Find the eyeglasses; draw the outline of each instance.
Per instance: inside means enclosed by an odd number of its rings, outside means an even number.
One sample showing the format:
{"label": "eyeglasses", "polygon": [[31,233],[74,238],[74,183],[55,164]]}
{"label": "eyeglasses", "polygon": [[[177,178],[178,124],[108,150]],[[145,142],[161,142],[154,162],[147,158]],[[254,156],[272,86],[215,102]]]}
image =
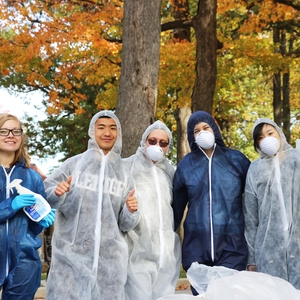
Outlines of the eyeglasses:
{"label": "eyeglasses", "polygon": [[163,148],[168,146],[169,144],[168,142],[161,140],[158,141],[157,139],[153,138],[149,138],[148,141],[149,144],[152,145],[157,145],[155,144],[159,143],[159,146]]}
{"label": "eyeglasses", "polygon": [[0,131],[0,136],[8,136],[11,132],[13,136],[21,136],[23,132],[23,129],[11,129],[1,128]]}

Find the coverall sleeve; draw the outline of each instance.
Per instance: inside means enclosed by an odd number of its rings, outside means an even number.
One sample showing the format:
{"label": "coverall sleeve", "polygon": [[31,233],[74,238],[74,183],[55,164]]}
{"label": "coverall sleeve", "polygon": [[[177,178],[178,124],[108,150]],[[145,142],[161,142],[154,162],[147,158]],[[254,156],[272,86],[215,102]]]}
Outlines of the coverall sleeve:
{"label": "coverall sleeve", "polygon": [[251,171],[249,170],[246,181],[245,191],[245,195],[243,203],[244,216],[245,220],[245,236],[248,246],[248,264],[255,264],[255,244],[258,226],[259,222],[258,215],[258,201],[253,183],[253,176],[251,176]]}
{"label": "coverall sleeve", "polygon": [[140,212],[139,210],[136,211],[132,213],[128,210],[126,203],[125,203],[122,210],[121,210],[119,218],[119,224],[120,228],[123,232],[127,232],[133,229],[139,222],[141,217]]}
{"label": "coverall sleeve", "polygon": [[55,194],[55,190],[58,184],[63,181],[67,181],[69,175],[71,175],[71,174],[68,168],[68,165],[67,160],[62,166],[54,171],[44,182],[45,190],[47,195],[47,199],[52,208],[57,208],[59,207],[61,203],[63,203],[67,193],[63,194],[62,196],[58,196]]}
{"label": "coverall sleeve", "polygon": [[16,211],[13,210],[12,205],[12,198],[8,198],[0,202],[0,222],[5,222],[6,220],[11,218],[15,216],[16,212]]}
{"label": "coverall sleeve", "polygon": [[178,167],[177,169],[174,176],[173,185],[173,201],[172,205],[174,216],[174,221],[175,231],[176,231],[180,224],[183,216],[184,211],[188,201],[188,196],[187,189],[184,183],[184,177],[180,169]]}

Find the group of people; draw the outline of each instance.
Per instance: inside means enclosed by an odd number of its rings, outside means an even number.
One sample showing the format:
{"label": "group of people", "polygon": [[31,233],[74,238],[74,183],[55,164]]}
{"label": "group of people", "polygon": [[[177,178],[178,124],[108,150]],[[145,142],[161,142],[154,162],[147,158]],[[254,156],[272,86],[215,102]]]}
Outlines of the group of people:
{"label": "group of people", "polygon": [[[153,300],[174,293],[181,265],[187,271],[193,262],[213,266],[222,266],[234,269],[263,272],[285,279],[300,290],[299,258],[300,246],[299,230],[300,178],[300,151],[292,148],[279,127],[270,119],[260,119],[254,124],[252,134],[254,147],[261,157],[251,163],[248,158],[239,151],[226,147],[217,124],[211,115],[203,111],[194,112],[188,120],[188,139],[191,151],[181,160],[176,169],[166,160],[166,154],[172,147],[172,134],[166,125],[160,121],[156,121],[145,130],[136,153],[129,158],[121,159],[122,137],[120,122],[112,111],[99,111],[91,120],[88,132],[90,138],[85,152],[68,159],[43,182],[40,176],[29,167],[29,159],[24,147],[25,136],[20,121],[12,115],[0,113],[0,162],[1,166],[0,231],[0,285],[2,289],[2,299],[33,299],[40,282],[41,264],[37,250],[42,244],[37,234],[56,220],[52,241],[52,255],[51,266],[47,281],[46,300],[71,299],[102,299]],[[36,199],[31,195],[19,195],[5,187],[15,178],[24,180],[22,185],[45,197],[53,209],[41,222],[33,222],[22,211],[21,207],[34,205]],[[182,248],[176,231],[182,221],[187,206],[187,211],[184,221],[184,235]],[[196,290],[191,286],[193,294],[197,295]]]}
{"label": "group of people", "polygon": [[[258,119],[253,126],[252,135],[255,150],[259,153],[259,158],[251,163],[241,152],[225,147],[218,127],[212,116],[205,112],[199,111],[192,114],[188,122],[188,139],[191,150],[179,163],[175,174],[173,186],[173,202],[175,229],[180,225],[186,204],[188,209],[184,225],[184,238],[182,248],[182,264],[184,269],[188,270],[192,263],[196,262],[209,266],[222,266],[238,270],[256,271],[279,277],[291,283],[295,288],[300,289],[300,262],[299,258],[300,244],[300,183],[300,151],[291,147],[287,142],[283,132],[276,123],[268,119]],[[193,294],[197,295],[196,291],[191,287]]]}

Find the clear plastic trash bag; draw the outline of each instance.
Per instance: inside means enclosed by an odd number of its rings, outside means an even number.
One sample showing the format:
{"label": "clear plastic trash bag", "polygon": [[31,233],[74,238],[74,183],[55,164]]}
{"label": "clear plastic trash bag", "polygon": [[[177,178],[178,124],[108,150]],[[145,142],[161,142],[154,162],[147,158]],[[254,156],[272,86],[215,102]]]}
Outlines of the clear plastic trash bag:
{"label": "clear plastic trash bag", "polygon": [[[300,300],[300,291],[295,288],[288,282],[280,278],[259,272],[239,271],[234,270],[223,267],[210,267],[196,263],[193,263],[189,270],[187,272],[187,277],[191,284],[197,291],[199,294],[196,298],[199,298],[207,300]],[[182,294],[180,295],[169,295],[158,299],[160,300],[186,300],[195,299],[194,296]]]}
{"label": "clear plastic trash bag", "polygon": [[[239,271],[234,270],[223,267],[208,267],[194,262],[191,267],[187,272],[187,276],[191,284],[204,299],[209,300],[233,300],[237,299],[250,300],[300,300],[300,291],[296,289],[288,282],[280,278],[259,272]],[[206,291],[203,294],[203,290],[208,282]]]}
{"label": "clear plastic trash bag", "polygon": [[200,295],[206,292],[208,284],[213,281],[219,278],[231,276],[239,272],[239,271],[220,266],[211,267],[201,264],[194,262],[188,270],[187,273],[187,277],[190,283],[199,294]]}

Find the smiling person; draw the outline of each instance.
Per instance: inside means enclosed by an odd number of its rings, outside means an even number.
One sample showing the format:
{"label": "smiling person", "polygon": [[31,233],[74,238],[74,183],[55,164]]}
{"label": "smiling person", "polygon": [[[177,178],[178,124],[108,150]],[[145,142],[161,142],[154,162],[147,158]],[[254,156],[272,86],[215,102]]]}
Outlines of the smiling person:
{"label": "smiling person", "polygon": [[86,300],[103,299],[125,299],[124,290],[127,273],[128,252],[127,245],[121,233],[133,229],[138,223],[140,219],[133,178],[123,164],[120,156],[122,144],[122,138],[121,127],[118,119],[112,111],[99,111],[91,120],[88,132],[90,137],[87,150],[83,153],[68,159],[44,181],[45,186],[49,201],[57,210],[57,219],[54,230],[52,242],[52,256],[50,270],[47,285],[46,296],[48,300],[82,299]]}
{"label": "smiling person", "polygon": [[141,140],[140,145],[135,155],[123,160],[134,177],[136,184],[136,191],[139,202],[139,209],[141,212],[141,221],[134,229],[126,233],[125,236],[129,249],[129,255],[128,276],[125,291],[127,300],[155,300],[165,295],[173,294],[175,290],[179,275],[180,265],[180,244],[178,235],[174,231],[174,226],[173,213],[171,205],[172,201],[172,184],[174,173],[174,168],[168,161],[165,156],[172,146],[172,136],[170,131],[165,124],[160,121],[156,121],[146,129]]}
{"label": "smiling person", "polygon": [[300,157],[300,151],[291,147],[287,142],[283,132],[276,123],[268,119],[263,118],[257,120],[254,125],[252,131],[252,136],[255,150],[259,153],[260,158],[251,163],[247,176],[245,191],[244,211],[245,215],[245,234],[248,245],[249,252],[248,265],[247,269],[250,271],[256,271],[279,277],[291,283],[296,289],[300,289],[300,276],[299,272],[300,266]]}
{"label": "smiling person", "polygon": [[34,205],[36,201],[34,195],[30,194],[18,195],[15,189],[11,192],[6,186],[17,178],[22,180],[22,186],[46,198],[42,178],[38,173],[30,168],[30,159],[25,149],[25,135],[20,120],[15,116],[5,113],[0,113],[0,120],[0,208],[0,287],[2,287],[2,300],[10,299],[19,300],[32,300],[36,292],[40,285],[41,275],[41,263],[38,251],[42,244],[38,235],[45,227],[49,227],[53,222],[56,217],[53,210],[39,222],[32,221],[24,212],[22,208],[28,206]]}
{"label": "smiling person", "polygon": [[[184,224],[184,236],[182,248],[182,263],[184,270],[188,270],[194,261],[208,266],[222,266],[238,270],[245,270],[247,262],[247,246],[244,236],[244,220],[242,208],[242,200],[247,171],[251,162],[239,151],[226,147],[216,122],[211,115],[203,111],[197,111],[190,116],[188,123],[188,139],[191,150],[179,163],[175,174],[173,187],[174,195],[173,205],[176,230],[180,224],[187,203],[188,209]],[[193,295],[198,294],[192,286]]]}

